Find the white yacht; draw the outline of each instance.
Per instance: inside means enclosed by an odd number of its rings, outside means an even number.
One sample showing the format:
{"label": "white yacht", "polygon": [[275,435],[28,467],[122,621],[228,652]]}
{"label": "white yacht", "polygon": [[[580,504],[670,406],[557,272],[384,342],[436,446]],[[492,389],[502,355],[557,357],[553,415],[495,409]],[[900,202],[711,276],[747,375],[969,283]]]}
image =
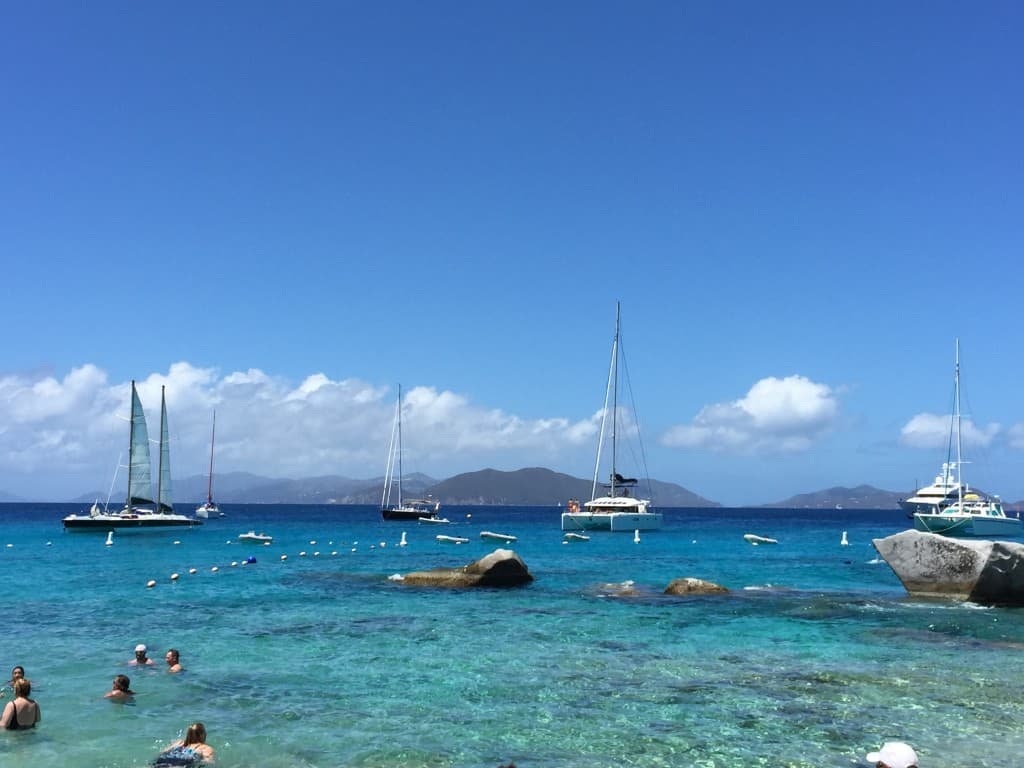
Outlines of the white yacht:
{"label": "white yacht", "polygon": [[974,493],[987,499],[986,495],[976,490],[970,491],[966,488],[962,488],[956,477],[955,471],[958,463],[950,461],[942,464],[941,473],[936,476],[932,484],[919,489],[911,496],[898,502],[900,507],[910,515],[918,513],[930,514],[935,513],[956,502],[961,491]]}

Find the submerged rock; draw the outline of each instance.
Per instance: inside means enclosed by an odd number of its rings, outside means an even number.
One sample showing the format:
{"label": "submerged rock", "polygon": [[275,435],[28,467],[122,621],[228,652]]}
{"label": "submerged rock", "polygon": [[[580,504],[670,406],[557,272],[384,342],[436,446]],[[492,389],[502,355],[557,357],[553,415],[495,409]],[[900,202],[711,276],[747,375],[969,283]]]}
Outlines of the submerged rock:
{"label": "submerged rock", "polygon": [[515,587],[530,583],[534,579],[523,562],[513,550],[498,549],[488,555],[463,567],[445,568],[409,573],[401,581],[405,585],[459,588],[468,587]]}
{"label": "submerged rock", "polygon": [[901,581],[909,594],[917,596],[940,596],[992,605],[1024,605],[1024,544],[1005,541],[955,539],[931,533],[909,530],[881,539],[872,540],[872,544]]}
{"label": "submerged rock", "polygon": [[691,577],[684,577],[675,579],[669,583],[664,592],[666,594],[687,596],[685,595],[697,595],[727,593],[728,589],[715,583]]}

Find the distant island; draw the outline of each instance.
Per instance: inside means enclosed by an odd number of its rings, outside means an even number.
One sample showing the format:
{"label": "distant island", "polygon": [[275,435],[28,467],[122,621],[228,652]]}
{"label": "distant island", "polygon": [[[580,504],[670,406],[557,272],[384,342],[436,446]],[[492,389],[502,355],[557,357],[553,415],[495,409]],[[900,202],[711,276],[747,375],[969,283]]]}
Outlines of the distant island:
{"label": "distant island", "polygon": [[[403,483],[403,495],[408,498],[429,496],[447,505],[562,506],[569,498],[591,499],[592,480],[576,477],[541,467],[530,467],[508,472],[490,468],[461,474],[442,480],[418,473],[405,476]],[[220,503],[343,504],[380,504],[383,490],[383,477],[361,479],[335,475],[295,479],[272,478],[243,472],[218,474],[214,486],[214,496]],[[899,500],[911,494],[882,490],[869,485],[835,487],[750,506],[781,508],[833,509],[897,509]],[[661,507],[722,507],[719,502],[705,498],[675,483],[652,480],[642,482],[635,492]],[[207,481],[205,474],[174,479],[173,496],[177,504],[186,505],[206,499]],[[77,503],[105,502],[108,492],[96,490],[66,501]],[[0,490],[0,502],[23,502],[27,500]],[[120,504],[125,494],[123,487],[112,494],[111,504]]]}

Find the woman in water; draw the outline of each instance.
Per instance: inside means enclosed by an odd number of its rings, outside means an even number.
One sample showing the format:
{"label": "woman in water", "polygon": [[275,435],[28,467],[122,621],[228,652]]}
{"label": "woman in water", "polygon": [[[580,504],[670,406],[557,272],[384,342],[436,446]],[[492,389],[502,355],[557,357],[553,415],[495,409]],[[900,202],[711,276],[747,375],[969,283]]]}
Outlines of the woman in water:
{"label": "woman in water", "polygon": [[215,757],[214,749],[205,743],[206,739],[206,730],[204,724],[199,721],[190,725],[187,730],[184,738],[174,743],[158,757],[154,765],[158,767],[169,766],[188,766],[213,762]]}
{"label": "woman in water", "polygon": [[14,699],[7,703],[0,718],[0,728],[11,730],[31,729],[37,723],[41,721],[41,713],[38,704],[28,697],[31,692],[31,682],[27,679],[22,677],[15,679],[13,683]]}

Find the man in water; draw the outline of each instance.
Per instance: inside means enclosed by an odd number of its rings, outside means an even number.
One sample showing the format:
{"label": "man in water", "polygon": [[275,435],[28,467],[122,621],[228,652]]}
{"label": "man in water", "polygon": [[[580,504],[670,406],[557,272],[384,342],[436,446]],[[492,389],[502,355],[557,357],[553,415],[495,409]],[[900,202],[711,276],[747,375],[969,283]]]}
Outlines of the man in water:
{"label": "man in water", "polygon": [[168,673],[174,673],[181,672],[183,668],[180,663],[180,655],[178,650],[173,648],[168,650],[165,656],[165,660],[168,666]]}
{"label": "man in water", "polygon": [[131,660],[127,664],[134,666],[141,666],[154,665],[155,663],[152,659],[147,657],[147,648],[145,644],[140,644],[135,647],[135,658]]}

